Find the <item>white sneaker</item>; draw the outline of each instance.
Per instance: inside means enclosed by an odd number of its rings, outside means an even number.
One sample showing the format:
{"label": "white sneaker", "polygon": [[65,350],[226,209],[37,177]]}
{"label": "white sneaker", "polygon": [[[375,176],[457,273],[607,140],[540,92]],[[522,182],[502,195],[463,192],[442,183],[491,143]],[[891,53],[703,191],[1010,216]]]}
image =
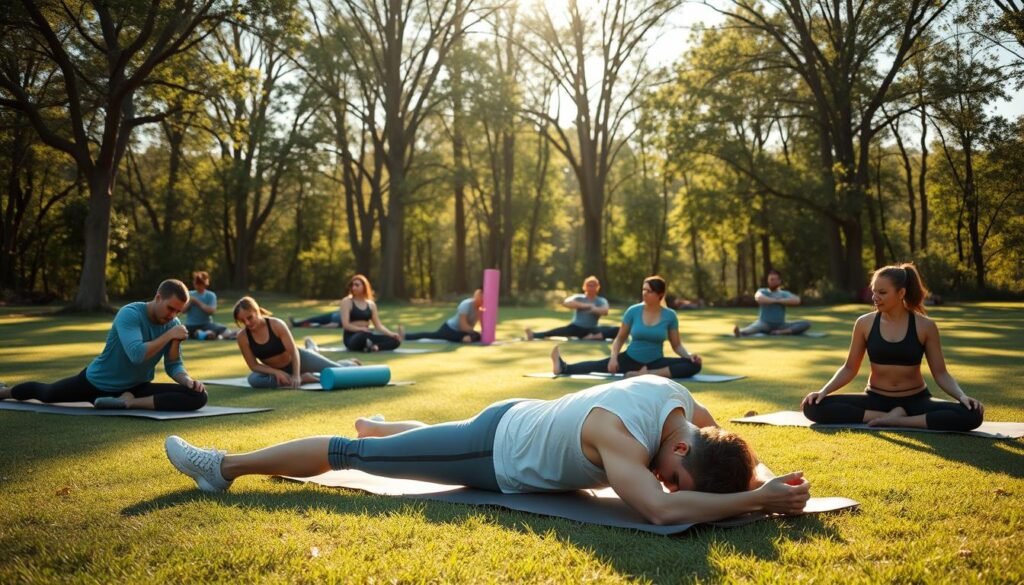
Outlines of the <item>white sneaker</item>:
{"label": "white sneaker", "polygon": [[194,479],[200,489],[205,492],[225,492],[233,483],[223,478],[220,468],[226,451],[199,448],[194,446],[177,436],[171,434],[165,441],[165,448],[168,459],[176,469]]}
{"label": "white sneaker", "polygon": [[315,352],[319,353],[319,347],[317,343],[310,337],[304,337],[304,345],[306,349]]}

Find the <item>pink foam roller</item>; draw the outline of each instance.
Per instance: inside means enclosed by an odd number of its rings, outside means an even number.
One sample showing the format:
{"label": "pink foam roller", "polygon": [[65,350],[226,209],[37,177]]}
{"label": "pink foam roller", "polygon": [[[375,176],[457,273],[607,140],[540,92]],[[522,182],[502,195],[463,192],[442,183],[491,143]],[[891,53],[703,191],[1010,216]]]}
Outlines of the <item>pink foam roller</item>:
{"label": "pink foam roller", "polygon": [[483,277],[483,302],[484,310],[481,320],[481,342],[486,345],[494,342],[495,338],[496,326],[498,318],[498,307],[500,283],[500,271],[496,269],[485,269]]}

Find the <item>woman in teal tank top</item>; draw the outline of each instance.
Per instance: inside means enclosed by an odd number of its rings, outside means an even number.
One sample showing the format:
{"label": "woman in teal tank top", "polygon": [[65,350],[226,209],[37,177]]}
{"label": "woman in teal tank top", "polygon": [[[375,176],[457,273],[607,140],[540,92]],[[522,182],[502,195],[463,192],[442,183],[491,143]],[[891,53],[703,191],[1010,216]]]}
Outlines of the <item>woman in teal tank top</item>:
{"label": "woman in teal tank top", "polygon": [[[702,359],[699,355],[688,352],[680,340],[676,312],[662,305],[667,289],[666,281],[661,276],[650,276],[644,280],[642,290],[643,302],[629,307],[624,314],[620,329],[611,347],[610,358],[568,364],[561,358],[559,347],[554,348],[551,355],[554,374],[622,373],[628,376],[646,374],[652,374],[672,378],[686,378],[694,375],[701,370]],[[664,356],[663,345],[667,339],[679,358],[668,358]],[[625,352],[620,351],[630,335],[632,339]]]}

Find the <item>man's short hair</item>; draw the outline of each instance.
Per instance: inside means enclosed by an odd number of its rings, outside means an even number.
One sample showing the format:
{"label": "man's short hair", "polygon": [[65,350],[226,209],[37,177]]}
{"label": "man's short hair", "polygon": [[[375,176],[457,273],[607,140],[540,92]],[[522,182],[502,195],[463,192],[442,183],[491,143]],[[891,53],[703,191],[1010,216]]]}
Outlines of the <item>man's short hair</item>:
{"label": "man's short hair", "polygon": [[777,275],[780,279],[781,280],[782,279],[782,275],[780,271],[774,268],[767,271],[766,278],[771,275],[773,274]]}
{"label": "man's short hair", "polygon": [[693,478],[696,491],[711,493],[732,493],[748,490],[756,463],[753,453],[746,441],[736,434],[714,427],[703,427],[694,437],[690,452],[683,459],[683,465]]}
{"label": "man's short hair", "polygon": [[168,279],[161,282],[156,293],[163,299],[168,299],[173,296],[184,302],[189,299],[188,289],[182,281],[175,279]]}

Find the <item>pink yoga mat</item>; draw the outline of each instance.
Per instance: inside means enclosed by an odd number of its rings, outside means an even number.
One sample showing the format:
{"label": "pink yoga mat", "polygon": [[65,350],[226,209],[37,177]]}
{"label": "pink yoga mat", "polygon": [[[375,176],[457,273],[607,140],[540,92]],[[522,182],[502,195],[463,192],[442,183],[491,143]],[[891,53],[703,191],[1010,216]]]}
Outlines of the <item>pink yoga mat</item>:
{"label": "pink yoga mat", "polygon": [[488,345],[495,341],[496,326],[498,317],[498,307],[500,283],[500,271],[496,269],[485,269],[483,279],[483,305],[484,309],[481,320],[481,344]]}

